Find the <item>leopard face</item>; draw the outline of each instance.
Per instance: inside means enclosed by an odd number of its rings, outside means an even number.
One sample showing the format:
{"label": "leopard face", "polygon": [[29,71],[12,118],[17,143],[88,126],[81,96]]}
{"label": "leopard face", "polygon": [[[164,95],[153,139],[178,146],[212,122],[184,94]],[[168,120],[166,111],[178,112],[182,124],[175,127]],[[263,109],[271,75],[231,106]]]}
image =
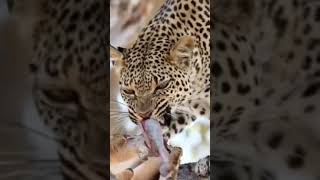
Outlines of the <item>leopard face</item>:
{"label": "leopard face", "polygon": [[[170,0],[165,2],[156,15],[144,28],[131,48],[123,49],[110,48],[111,58],[116,68],[119,69],[121,94],[128,107],[130,116],[134,123],[151,117],[161,120],[163,115],[173,112],[182,107],[187,107],[183,110],[190,112],[190,108],[192,100],[202,101],[206,102],[198,114],[209,115],[205,108],[209,104],[210,88],[210,48],[209,44],[210,34],[210,22],[209,1],[200,1],[197,3],[194,1],[172,1]],[[171,124],[167,119],[167,127]]]}
{"label": "leopard face", "polygon": [[[191,64],[196,59],[201,58],[192,36],[181,37],[176,43],[171,43],[167,40],[163,40],[159,39],[154,41],[154,43],[149,43],[141,45],[139,44],[131,48],[118,50],[112,49],[114,55],[117,54],[121,64],[120,77],[120,92],[124,100],[128,105],[130,118],[135,122],[143,120],[152,117],[157,119],[162,117],[164,114],[169,113],[170,109],[185,103],[189,99],[192,94],[191,82],[194,69]],[[148,48],[143,49],[140,47],[145,47],[148,46]]]}

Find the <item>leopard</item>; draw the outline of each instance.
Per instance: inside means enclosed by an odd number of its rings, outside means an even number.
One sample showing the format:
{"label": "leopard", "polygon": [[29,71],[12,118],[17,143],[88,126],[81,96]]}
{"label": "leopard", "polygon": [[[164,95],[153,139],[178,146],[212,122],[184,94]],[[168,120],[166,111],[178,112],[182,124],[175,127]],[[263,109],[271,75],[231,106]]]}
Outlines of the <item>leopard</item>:
{"label": "leopard", "polygon": [[319,152],[320,148],[319,139],[319,102],[320,98],[319,87],[320,37],[319,33],[320,27],[320,3],[316,1],[298,0],[217,0],[213,2],[213,12],[211,17],[212,41],[212,58],[211,75],[215,85],[214,93],[211,97],[211,133],[212,137],[211,160],[214,165],[212,177],[217,180],[231,179],[236,180],[267,180],[294,179],[315,180],[320,178],[319,167]]}
{"label": "leopard", "polygon": [[[57,152],[60,164],[60,173],[64,179],[79,180],[101,180],[110,178],[107,170],[108,156],[108,136],[109,132],[107,124],[108,94],[109,84],[108,63],[104,59],[108,53],[104,48],[109,35],[106,11],[108,7],[106,0],[74,0],[68,1],[54,0],[50,1],[42,0],[23,1],[7,0],[12,16],[31,10],[30,16],[19,16],[19,21],[26,21],[24,17],[31,18],[31,38],[30,47],[32,56],[29,67],[33,83],[32,91],[33,101],[42,122],[54,135],[54,140],[57,144]],[[21,28],[29,28],[25,26]]]}
{"label": "leopard", "polygon": [[[114,68],[118,71],[119,81],[120,93],[128,108],[129,117],[132,122],[139,125],[144,121],[152,118],[157,120],[160,124],[164,139],[166,140],[180,132],[188,125],[192,124],[197,118],[205,118],[210,120],[210,4],[209,0],[187,0],[183,1],[175,0],[166,0],[157,13],[142,30],[131,47],[115,47],[110,44],[110,58]],[[209,156],[200,159],[194,169],[198,174],[205,177],[209,177]]]}

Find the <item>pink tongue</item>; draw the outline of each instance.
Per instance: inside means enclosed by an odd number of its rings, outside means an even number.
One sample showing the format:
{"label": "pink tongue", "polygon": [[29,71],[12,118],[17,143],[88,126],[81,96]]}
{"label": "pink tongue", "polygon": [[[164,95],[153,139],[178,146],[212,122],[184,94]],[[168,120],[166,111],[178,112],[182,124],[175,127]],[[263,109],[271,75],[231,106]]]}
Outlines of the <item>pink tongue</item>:
{"label": "pink tongue", "polygon": [[146,123],[142,122],[140,125],[140,127],[141,127],[143,131],[143,135],[145,140],[145,142],[147,146],[151,151],[151,155],[154,156],[159,156],[157,149],[154,146],[152,142],[152,140],[147,133],[147,132],[146,128],[144,124]]}
{"label": "pink tongue", "polygon": [[166,148],[165,149],[162,133],[161,128],[159,122],[153,119],[150,119],[143,121],[141,124],[143,131],[143,132],[147,146],[150,148],[152,154],[151,155],[158,157],[160,154],[162,161],[167,162],[169,161],[169,154]]}

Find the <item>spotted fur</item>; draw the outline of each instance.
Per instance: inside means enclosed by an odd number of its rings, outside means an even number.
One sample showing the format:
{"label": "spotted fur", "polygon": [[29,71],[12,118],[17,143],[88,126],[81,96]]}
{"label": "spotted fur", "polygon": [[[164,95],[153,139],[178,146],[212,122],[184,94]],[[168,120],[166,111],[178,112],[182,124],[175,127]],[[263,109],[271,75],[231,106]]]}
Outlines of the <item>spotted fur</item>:
{"label": "spotted fur", "polygon": [[[140,115],[148,111],[152,112],[152,117],[159,118],[162,124],[171,125],[171,119],[169,123],[163,117],[168,110],[179,111],[180,108],[186,108],[194,114],[210,117],[207,109],[209,102],[210,77],[209,68],[209,34],[210,30],[209,25],[209,4],[205,0],[198,4],[193,1],[182,2],[171,0],[166,2],[159,12],[144,29],[132,47],[127,49],[121,49],[117,52],[119,57],[113,56],[115,64],[121,64],[121,73],[120,83],[122,96],[127,103],[131,114],[131,118],[135,123],[141,119]],[[184,124],[185,120],[177,118],[178,124]],[[199,22],[192,21],[195,17]],[[117,51],[113,48],[112,51]]]}
{"label": "spotted fur", "polygon": [[210,103],[210,28],[210,17],[209,0],[203,0],[198,1],[192,0],[180,1],[178,0],[167,0],[158,13],[147,25],[142,31],[131,48],[110,48],[111,56],[115,68],[119,68],[120,78],[120,91],[122,96],[128,107],[131,120],[135,123],[140,122],[151,117],[159,120],[162,127],[163,134],[167,138],[182,131],[184,127],[188,125],[198,117],[205,117],[210,119],[209,111]]}
{"label": "spotted fur", "polygon": [[[96,179],[108,179],[106,168],[107,158],[107,137],[108,137],[106,120],[107,88],[108,83],[107,78],[107,62],[103,60],[106,56],[106,52],[103,47],[108,34],[106,26],[105,11],[107,7],[105,1],[97,0],[88,1],[84,0],[74,0],[70,1],[54,0],[51,1],[41,0],[30,1],[34,5],[34,18],[32,30],[32,60],[30,67],[33,77],[33,93],[34,101],[41,119],[54,133],[56,137],[58,145],[58,154],[60,158],[62,173],[65,179],[83,180]],[[29,7],[29,1],[20,1],[9,0],[11,9],[17,9],[14,7]]]}
{"label": "spotted fur", "polygon": [[[222,2],[217,0],[217,10],[212,19],[214,35],[212,52],[214,61],[212,68],[212,73],[216,83],[216,95],[212,97],[212,116],[213,148],[214,178],[219,180],[226,179],[240,180],[249,179],[259,180],[294,179],[314,180],[319,179],[319,124],[318,119],[319,115],[318,104],[320,99],[318,86],[319,82],[318,74],[319,68],[318,61],[320,53],[319,32],[320,28],[319,21],[320,4],[316,1],[298,0],[259,0],[255,1],[229,0]],[[227,7],[231,12],[224,14],[220,12]],[[233,16],[238,13],[242,15]]]}

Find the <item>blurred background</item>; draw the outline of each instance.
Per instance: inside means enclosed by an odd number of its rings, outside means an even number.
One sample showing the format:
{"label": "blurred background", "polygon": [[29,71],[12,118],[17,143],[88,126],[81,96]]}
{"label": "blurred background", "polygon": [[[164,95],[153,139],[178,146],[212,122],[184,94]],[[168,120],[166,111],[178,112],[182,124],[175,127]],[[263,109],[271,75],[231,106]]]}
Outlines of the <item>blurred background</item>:
{"label": "blurred background", "polygon": [[[129,48],[137,37],[139,32],[158,11],[161,6],[166,0],[113,0],[110,4],[110,43],[115,47],[120,46]],[[209,122],[205,119],[198,119],[195,124],[185,130],[175,137],[172,138],[170,142],[172,145],[182,147],[183,149],[182,163],[193,162],[197,161],[200,158],[207,156],[210,152],[210,139]],[[110,105],[112,111],[127,111],[126,107],[122,103],[124,103],[119,93],[118,79],[110,63],[111,71],[111,78]],[[132,133],[138,133],[139,131],[135,125],[128,119],[130,118],[121,116],[122,117],[117,117],[111,116],[111,133],[117,133],[120,131],[129,131]],[[116,101],[122,102],[121,104],[114,102]]]}
{"label": "blurred background", "polygon": [[20,25],[18,18],[9,16],[6,0],[0,0],[0,92],[0,180],[30,180],[35,179],[56,180],[61,179],[59,172],[58,160],[56,152],[56,146],[48,129],[42,125],[37,114],[31,95],[31,89],[32,79],[28,71],[28,64],[30,61],[30,30],[27,21]]}

